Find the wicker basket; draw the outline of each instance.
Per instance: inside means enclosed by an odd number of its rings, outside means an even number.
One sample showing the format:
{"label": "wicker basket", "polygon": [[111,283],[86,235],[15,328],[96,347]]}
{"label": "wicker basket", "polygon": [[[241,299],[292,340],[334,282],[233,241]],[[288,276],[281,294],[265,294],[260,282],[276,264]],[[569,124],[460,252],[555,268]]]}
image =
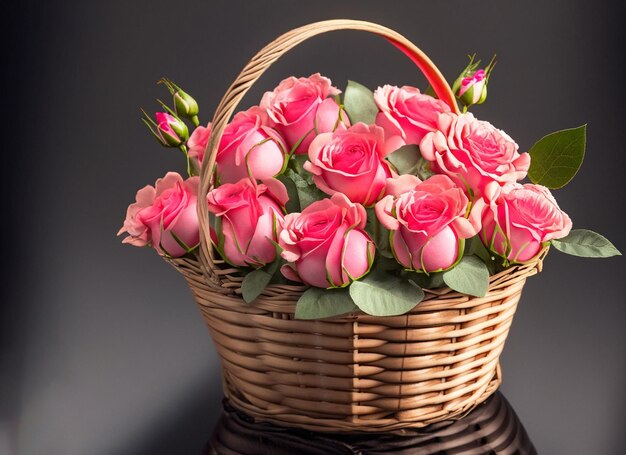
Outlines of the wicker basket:
{"label": "wicker basket", "polygon": [[[402,316],[384,317],[356,314],[316,321],[294,320],[295,304],[305,287],[279,285],[269,286],[253,304],[245,304],[240,296],[241,274],[215,258],[211,245],[206,204],[199,204],[201,244],[199,261],[180,259],[170,261],[185,277],[201,310],[222,360],[224,393],[234,406],[259,420],[316,431],[358,431],[381,432],[423,427],[432,423],[465,415],[494,392],[501,382],[498,361],[526,278],[538,272],[545,252],[532,263],[516,266],[491,277],[489,291],[484,298],[472,298],[447,289],[425,290],[426,297],[414,310]],[[288,32],[261,50],[246,66],[226,93],[216,111],[202,173],[199,201],[209,192],[219,138],[242,97],[267,68],[288,50],[310,37],[333,30],[348,29],[368,31],[386,38],[416,63],[440,98],[459,112],[452,91],[440,72],[420,50],[398,33],[373,23],[349,20],[333,20],[311,24]]]}

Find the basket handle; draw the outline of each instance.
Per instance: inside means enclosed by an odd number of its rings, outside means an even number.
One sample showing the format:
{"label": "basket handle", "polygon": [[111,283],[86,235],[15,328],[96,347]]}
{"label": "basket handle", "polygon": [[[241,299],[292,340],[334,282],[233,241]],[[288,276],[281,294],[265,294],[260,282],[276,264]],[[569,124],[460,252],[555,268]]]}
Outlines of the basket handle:
{"label": "basket handle", "polygon": [[207,203],[203,203],[212,184],[213,173],[219,144],[223,131],[242,98],[259,77],[279,58],[288,51],[307,39],[326,32],[349,29],[370,32],[383,37],[409,57],[420,69],[439,98],[449,105],[453,112],[459,112],[455,97],[449,85],[439,70],[423,52],[407,39],[395,31],[371,22],[342,19],[312,23],[289,31],[270,43],[258,52],[243,69],[226,92],[216,110],[212,122],[212,131],[205,152],[205,157],[201,172],[201,181],[198,196],[198,209],[202,263],[213,276],[213,250],[211,242]]}

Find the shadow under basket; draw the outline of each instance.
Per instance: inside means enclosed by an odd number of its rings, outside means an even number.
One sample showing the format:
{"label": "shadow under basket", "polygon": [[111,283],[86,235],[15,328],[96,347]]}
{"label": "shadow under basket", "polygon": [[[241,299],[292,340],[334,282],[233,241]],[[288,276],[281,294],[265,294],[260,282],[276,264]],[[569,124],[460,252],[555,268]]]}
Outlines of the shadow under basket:
{"label": "shadow under basket", "polygon": [[234,406],[258,420],[316,431],[357,431],[384,432],[423,427],[436,422],[462,417],[496,391],[501,381],[499,360],[526,278],[540,271],[542,260],[512,267],[491,277],[488,294],[481,298],[470,297],[447,289],[425,290],[425,299],[406,315],[378,317],[360,313],[314,321],[294,319],[295,305],[304,288],[284,285],[270,286],[253,304],[246,304],[239,295],[241,279],[232,275],[236,270],[221,269],[221,286],[217,287],[205,278],[202,265],[195,261],[179,259],[170,261],[185,276],[212,336],[222,361],[224,394]]}
{"label": "shadow under basket", "polygon": [[[400,432],[407,428],[419,428],[440,421],[462,417],[492,394],[499,386],[501,379],[498,362],[526,278],[539,272],[545,251],[533,262],[512,267],[491,277],[489,291],[484,298],[472,298],[447,289],[425,290],[426,298],[406,315],[387,317],[354,314],[314,321],[294,319],[296,302],[304,290],[303,286],[276,285],[268,287],[254,303],[247,305],[241,297],[241,272],[218,261],[212,248],[207,204],[198,202],[200,244],[198,260],[168,259],[185,277],[205,319],[222,360],[224,393],[232,405],[257,420],[322,432]],[[266,46],[250,60],[226,92],[215,113],[202,167],[198,201],[202,201],[213,185],[213,172],[219,144],[225,127],[246,92],[271,64],[286,52],[307,39],[323,33],[348,29],[368,32],[383,37],[406,55],[416,64],[440,100],[445,101],[453,112],[459,112],[454,95],[442,74],[422,51],[397,32],[370,22],[341,19],[311,24],[289,31]]]}

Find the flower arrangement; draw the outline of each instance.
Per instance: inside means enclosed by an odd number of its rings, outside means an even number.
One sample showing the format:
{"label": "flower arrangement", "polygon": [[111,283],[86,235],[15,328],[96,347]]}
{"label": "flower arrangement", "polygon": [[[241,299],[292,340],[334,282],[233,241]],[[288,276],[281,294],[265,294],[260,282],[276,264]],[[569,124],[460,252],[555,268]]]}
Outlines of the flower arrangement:
{"label": "flower arrangement", "polygon": [[[244,300],[251,304],[270,283],[296,283],[307,285],[296,306],[296,318],[316,319],[360,311],[377,316],[402,315],[418,305],[424,295],[423,290],[444,287],[472,296],[485,296],[490,276],[515,265],[535,260],[551,246],[564,253],[587,257],[606,257],[621,254],[605,237],[588,230],[572,229],[572,220],[560,209],[550,190],[561,188],[573,178],[582,163],[585,150],[585,126],[548,134],[524,153],[509,135],[469,112],[471,106],[485,102],[495,59],[484,68],[473,57],[452,86],[464,112],[455,113],[429,89],[385,85],[373,91],[351,80],[342,94],[325,76],[289,77],[264,94],[259,104],[235,115],[222,134],[213,173],[213,185],[203,203],[209,208],[212,246],[225,262],[239,269],[243,279],[240,289]],[[163,257],[197,257],[200,240],[197,211],[199,180],[212,125],[200,126],[198,103],[171,80],[161,80],[173,98],[173,109],[162,103],[164,111],[143,119],[161,146],[181,149],[186,162],[187,178],[173,171],[137,192],[136,202],[130,205],[120,234],[126,233],[123,243],[152,247]],[[530,183],[519,183],[528,176]]]}

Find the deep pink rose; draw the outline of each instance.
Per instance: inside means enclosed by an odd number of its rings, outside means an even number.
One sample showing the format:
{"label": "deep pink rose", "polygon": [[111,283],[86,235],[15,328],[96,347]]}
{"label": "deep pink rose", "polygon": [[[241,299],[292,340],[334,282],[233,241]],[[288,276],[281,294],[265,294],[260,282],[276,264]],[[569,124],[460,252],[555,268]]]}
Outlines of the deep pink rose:
{"label": "deep pink rose", "polygon": [[366,212],[362,205],[352,203],[344,194],[336,193],[329,199],[324,199],[313,203],[300,213],[287,213],[278,241],[283,250],[282,257],[290,263],[281,268],[283,275],[291,280],[300,281],[313,286],[324,288],[344,286],[368,273],[374,258],[375,246],[364,230],[366,221]]}
{"label": "deep pink rose", "polygon": [[420,150],[423,158],[431,162],[431,169],[437,173],[445,173],[460,185],[473,191],[475,196],[480,196],[489,182],[496,181],[502,184],[523,179],[526,175],[530,164],[530,157],[527,153],[519,154],[517,145],[507,134],[485,121],[478,120],[470,113],[458,115],[449,113],[439,115],[438,122],[438,131],[427,134],[420,143]]}
{"label": "deep pink rose", "polygon": [[445,175],[435,175],[422,182],[419,178],[408,174],[388,180],[387,195],[375,206],[376,214],[381,224],[391,231],[390,242],[396,260],[407,269],[431,272],[445,270],[453,266],[463,252],[464,239],[474,236],[480,230],[480,214],[485,202],[479,199],[474,205],[466,218],[469,201],[463,190]]}
{"label": "deep pink rose", "polygon": [[200,126],[196,127],[187,141],[187,145],[189,158],[194,161],[198,168],[198,170],[201,166],[210,135],[211,131],[211,122],[206,127]]}
{"label": "deep pink rose", "polygon": [[306,153],[311,142],[316,134],[328,132],[344,128],[349,122],[345,113],[341,111],[340,107],[330,96],[338,95],[340,91],[332,85],[329,79],[317,73],[307,78],[300,78],[290,77],[282,81],[273,91],[265,93],[260,104],[261,108],[265,109],[275,128],[282,134],[290,150],[299,143],[294,153],[299,154]]}
{"label": "deep pink rose", "polygon": [[386,179],[392,176],[392,172],[384,157],[389,151],[385,149],[384,134],[383,129],[374,125],[369,126],[363,123],[359,123],[345,130],[320,134],[314,139],[309,148],[309,160],[304,165],[304,169],[312,173],[316,186],[326,193],[331,195],[338,192],[344,194],[353,202],[371,206],[381,198],[386,184]]}
{"label": "deep pink rose", "polygon": [[273,179],[267,180],[262,184],[257,184],[249,178],[245,178],[236,183],[229,183],[221,185],[210,192],[207,197],[209,212],[218,217],[221,224],[216,233],[218,250],[225,260],[235,266],[249,266],[257,268],[273,261],[276,255],[276,249],[272,241],[277,242],[277,231],[283,220],[283,208],[288,198],[286,189],[280,181]]}
{"label": "deep pink rose", "polygon": [[196,210],[197,193],[199,184],[199,177],[191,177],[184,181],[178,173],[169,172],[162,178],[157,180],[154,188],[148,185],[137,192],[136,201],[128,207],[126,219],[123,226],[117,234],[119,235],[125,232],[129,234],[122,242],[138,246],[152,245],[158,252],[175,257],[181,257],[189,250],[197,246],[199,242],[199,231]]}
{"label": "deep pink rose", "polygon": [[386,85],[377,89],[374,94],[374,99],[380,111],[376,118],[376,124],[384,128],[386,137],[395,140],[396,148],[406,144],[419,144],[424,135],[437,129],[437,120],[439,113],[450,112],[449,106],[444,102],[431,96],[423,94],[417,88],[406,86],[400,88],[390,85]]}
{"label": "deep pink rose", "polygon": [[501,187],[494,182],[486,186],[485,197],[487,204],[483,210],[482,217],[483,228],[480,234],[481,239],[488,249],[512,262],[525,262],[535,257],[541,250],[544,242],[567,236],[573,224],[567,214],[561,211],[556,201],[548,189],[540,185],[528,184],[523,185],[515,183]]}

